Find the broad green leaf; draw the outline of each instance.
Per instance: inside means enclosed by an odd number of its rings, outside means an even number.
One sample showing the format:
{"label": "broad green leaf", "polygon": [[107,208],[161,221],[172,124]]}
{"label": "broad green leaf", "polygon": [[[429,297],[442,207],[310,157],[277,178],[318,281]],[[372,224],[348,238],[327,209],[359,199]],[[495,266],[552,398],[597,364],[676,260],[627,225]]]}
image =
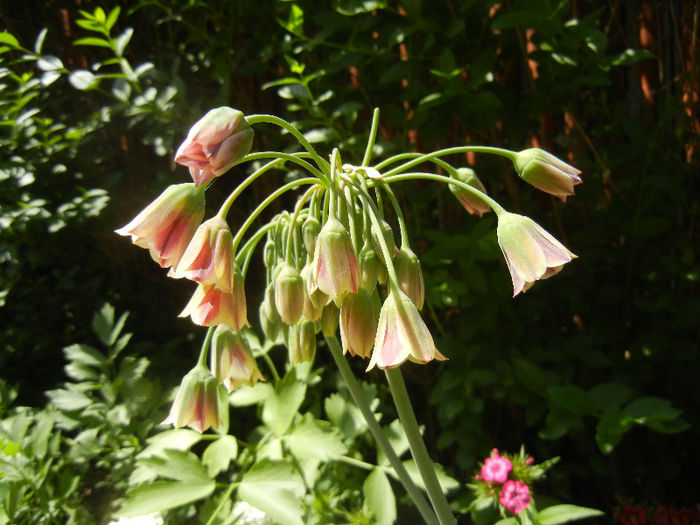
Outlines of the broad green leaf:
{"label": "broad green leaf", "polygon": [[337,432],[328,422],[315,420],[312,415],[307,413],[301,420],[284,438],[284,441],[291,451],[294,456],[302,460],[311,459],[315,459],[323,461],[337,457],[346,453],[347,448],[340,440]]}
{"label": "broad green leaf", "polygon": [[252,387],[247,385],[243,385],[232,393],[229,398],[230,404],[235,407],[247,406],[260,403],[275,393],[273,386],[267,383],[258,382]]}
{"label": "broad green leaf", "polygon": [[624,412],[632,417],[638,419],[653,416],[660,418],[673,419],[679,415],[676,410],[672,408],[672,404],[670,400],[657,397],[650,396],[648,397],[638,398],[631,402],[624,408]]}
{"label": "broad green leaf", "polygon": [[42,51],[43,46],[48,30],[47,28],[42,28],[35,41],[34,48],[34,52],[38,55],[40,55]]}
{"label": "broad green leaf", "polygon": [[276,434],[281,437],[287,431],[304,399],[306,391],[306,384],[296,379],[295,368],[291,368],[284,377],[277,385],[272,394],[265,400],[263,408],[262,416],[263,422]]}
{"label": "broad green leaf", "polygon": [[546,388],[546,380],[544,375],[540,368],[535,364],[528,360],[523,358],[512,358],[513,371],[518,380],[520,380],[526,387],[543,396]]}
{"label": "broad green leaf", "polygon": [[384,471],[380,469],[374,469],[365,480],[363,487],[364,502],[363,507],[374,516],[378,525],[390,525],[395,522],[397,515],[396,502],[392,487]]}
{"label": "broad green leaf", "polygon": [[582,415],[591,414],[595,412],[594,406],[585,391],[579,387],[574,385],[554,385],[546,389],[553,401],[574,414]]}
{"label": "broad green leaf", "polygon": [[210,444],[205,450],[202,456],[202,462],[207,468],[209,476],[213,478],[221,472],[227,469],[231,461],[237,457],[238,447],[235,437],[228,435],[224,435]]}
{"label": "broad green leaf", "polygon": [[115,45],[115,54],[120,57],[122,57],[124,53],[125,49],[129,42],[132,36],[134,31],[132,27],[128,27],[116,38]]}
{"label": "broad green leaf", "polygon": [[73,87],[79,90],[87,90],[91,89],[97,85],[98,81],[98,77],[86,70],[76,70],[70,74],[69,81]]}
{"label": "broad green leaf", "polygon": [[262,511],[275,521],[288,525],[303,525],[301,496],[305,491],[304,483],[301,477],[288,462],[264,460],[256,463],[248,472],[244,474],[238,489],[238,498]]}
{"label": "broad green leaf", "polygon": [[29,437],[29,440],[34,454],[37,458],[42,459],[45,457],[47,452],[49,439],[54,426],[55,418],[55,414],[51,411],[42,411],[37,417],[37,421]]}
{"label": "broad green leaf", "polygon": [[561,504],[544,509],[537,514],[540,525],[557,525],[569,523],[573,521],[591,517],[604,515],[604,513],[598,510],[574,505],[565,504]]}
{"label": "broad green leaf", "polygon": [[189,451],[185,451],[169,449],[163,451],[162,455],[148,457],[142,460],[142,464],[146,466],[159,476],[191,484],[204,484],[210,480],[207,470],[200,462],[198,457],[193,453]]}
{"label": "broad green leaf", "polygon": [[[390,425],[382,427],[382,430],[389,441],[395,453],[400,457],[408,451],[409,447],[409,443],[399,419],[394,419]],[[382,450],[378,450],[378,463],[384,465],[389,464],[388,460]]]}
{"label": "broad green leaf", "polygon": [[183,450],[187,450],[202,439],[202,435],[194,430],[184,428],[168,430],[155,435],[147,440],[148,446],[138,454],[138,457],[143,458],[162,453],[165,449]]}
{"label": "broad green leaf", "polygon": [[113,8],[107,16],[105,23],[105,26],[108,32],[113,27],[117,20],[119,16],[120,12],[120,7],[118,6]]}
{"label": "broad green leaf", "polygon": [[604,413],[596,426],[596,443],[603,454],[610,453],[620,441],[625,432],[634,424],[634,419],[629,415],[619,411]]}
{"label": "broad green leaf", "polygon": [[57,80],[62,74],[58,71],[47,71],[42,74],[41,79],[41,83],[44,87],[48,86]]}
{"label": "broad green leaf", "polygon": [[[92,328],[104,345],[109,346],[112,329],[114,325],[114,319],[115,311],[113,306],[109,303],[105,303],[98,312],[95,312],[92,321]],[[86,71],[85,72],[92,76],[92,74]]]}
{"label": "broad green leaf", "polygon": [[604,412],[613,409],[617,409],[624,403],[629,400],[633,393],[632,389],[620,383],[612,382],[608,382],[597,385],[589,390],[588,395],[590,399],[599,411]]}
{"label": "broad green leaf", "polygon": [[107,360],[103,354],[100,351],[89,345],[81,344],[74,344],[64,348],[64,354],[67,360],[70,361],[82,364],[89,367],[102,368],[107,364]]}
{"label": "broad green leaf", "polygon": [[[435,469],[439,484],[444,492],[448,492],[458,488],[460,484],[458,481],[446,474],[443,467],[439,464],[434,462]],[[418,487],[425,489],[424,483],[414,460],[411,459],[403,461],[403,464],[411,478]]]}
{"label": "broad green leaf", "polygon": [[520,522],[514,517],[508,517],[510,518],[505,518],[500,520],[493,525],[520,525]]}
{"label": "broad green leaf", "polygon": [[58,389],[47,391],[46,394],[50,401],[61,411],[71,411],[83,409],[93,403],[92,399],[81,392],[65,390],[63,389]]}
{"label": "broad green leaf", "polygon": [[115,515],[128,518],[136,517],[181,506],[209,496],[215,490],[215,484],[213,480],[209,480],[205,483],[186,483],[175,481],[158,481],[136,487],[128,492],[126,500]]}
{"label": "broad green leaf", "polygon": [[361,412],[354,403],[349,401],[338,393],[333,393],[325,399],[324,404],[327,417],[346,437],[353,438],[363,432],[368,427]]}
{"label": "broad green leaf", "polygon": [[0,44],[6,44],[14,48],[20,47],[17,39],[11,33],[7,32],[0,32]]}

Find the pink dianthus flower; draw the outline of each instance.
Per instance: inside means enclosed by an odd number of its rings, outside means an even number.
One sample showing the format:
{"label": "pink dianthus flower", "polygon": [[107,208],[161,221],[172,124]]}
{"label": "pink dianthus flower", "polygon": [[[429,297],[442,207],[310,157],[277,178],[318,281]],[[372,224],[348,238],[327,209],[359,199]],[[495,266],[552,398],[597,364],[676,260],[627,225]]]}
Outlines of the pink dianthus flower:
{"label": "pink dianthus flower", "polygon": [[502,488],[499,499],[502,505],[515,514],[517,514],[527,507],[531,499],[529,488],[527,484],[521,481],[510,480],[505,482]]}
{"label": "pink dianthus flower", "polygon": [[499,455],[497,449],[494,449],[491,456],[486,459],[481,470],[481,475],[484,481],[494,481],[499,483],[503,483],[507,480],[508,476],[512,469],[512,462],[507,458]]}

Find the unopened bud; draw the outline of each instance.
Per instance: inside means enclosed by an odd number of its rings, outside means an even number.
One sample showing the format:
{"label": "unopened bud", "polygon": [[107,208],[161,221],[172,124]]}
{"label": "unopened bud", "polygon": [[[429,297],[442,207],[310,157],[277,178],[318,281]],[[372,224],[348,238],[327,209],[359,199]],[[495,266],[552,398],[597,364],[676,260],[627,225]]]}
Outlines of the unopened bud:
{"label": "unopened bud", "polygon": [[304,283],[298,271],[294,267],[285,262],[275,280],[275,302],[277,310],[283,322],[288,325],[295,325],[299,320],[303,313],[305,294]]}
{"label": "unopened bud", "polygon": [[419,310],[422,309],[424,301],[424,281],[420,261],[413,251],[403,246],[397,253],[394,259],[394,265],[400,288],[413,302]]}

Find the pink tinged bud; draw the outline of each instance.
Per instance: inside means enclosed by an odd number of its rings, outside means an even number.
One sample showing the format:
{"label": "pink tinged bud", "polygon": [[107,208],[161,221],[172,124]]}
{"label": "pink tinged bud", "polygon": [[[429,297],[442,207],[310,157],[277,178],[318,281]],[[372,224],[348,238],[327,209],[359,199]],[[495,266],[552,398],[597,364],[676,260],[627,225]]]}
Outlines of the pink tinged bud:
{"label": "pink tinged bud", "polygon": [[177,428],[187,426],[201,433],[210,427],[220,427],[221,419],[219,415],[217,390],[218,386],[216,379],[205,366],[198,365],[189,372],[183,379],[174,401],[170,413],[162,424],[172,424]]}
{"label": "pink tinged bud", "polygon": [[247,340],[241,333],[230,329],[224,325],[219,325],[215,330],[211,344],[210,361],[210,366],[212,373],[220,385],[222,382],[230,393],[243,384],[253,387],[258,380],[264,381],[264,378],[259,370]]}
{"label": "pink tinged bud", "polygon": [[416,306],[420,311],[424,303],[424,281],[420,262],[417,256],[408,248],[403,247],[397,253],[394,258],[394,265],[400,288]]}
{"label": "pink tinged bud", "polygon": [[322,228],[317,239],[313,262],[314,278],[319,289],[332,298],[338,307],[342,302],[343,298],[347,292],[356,293],[358,289],[359,275],[359,270],[349,233],[342,224],[336,218],[329,218]]}
{"label": "pink tinged bud", "polygon": [[435,347],[431,334],[422,319],[414,303],[400,290],[389,294],[381,308],[373,351],[367,370],[372,369],[375,365],[382,369],[395,367],[400,365],[408,359],[419,364],[424,364],[433,359],[444,360],[446,359]]}
{"label": "pink tinged bud", "polygon": [[305,294],[303,312],[303,316],[310,321],[316,321],[320,319],[325,305],[330,299],[327,295],[319,290],[313,277],[312,265],[306,265],[301,272],[301,276],[304,282]]}
{"label": "pink tinged bud", "polygon": [[509,459],[501,456],[496,452],[495,454],[485,460],[483,467],[482,465],[481,474],[483,480],[488,482],[492,481],[500,483],[504,483],[508,479],[508,475],[512,470],[512,465]]}
{"label": "pink tinged bud", "polygon": [[183,317],[190,316],[193,323],[202,326],[215,326],[223,323],[235,330],[239,330],[249,325],[247,318],[247,308],[242,278],[234,276],[234,293],[223,292],[213,285],[199,285],[191,299],[185,308],[178,316]]}
{"label": "pink tinged bud", "polygon": [[376,305],[371,294],[366,290],[360,289],[357,294],[347,294],[340,311],[340,330],[343,353],[350,352],[352,356],[359,355],[364,358],[370,356],[376,334],[379,310]]}
{"label": "pink tinged bud", "polygon": [[184,277],[202,284],[212,284],[224,292],[232,293],[234,284],[234,270],[233,238],[226,221],[216,216],[201,224],[195,233],[193,238],[184,253],[174,273],[174,277]]}
{"label": "pink tinged bud", "polygon": [[530,218],[521,215],[505,212],[499,216],[497,231],[498,242],[504,255],[513,282],[514,296],[521,291],[526,291],[537,280],[547,278],[559,272],[564,264],[577,257]]}
{"label": "pink tinged bud", "polygon": [[564,202],[568,195],[574,195],[574,185],[581,184],[580,171],[547,152],[537,148],[530,148],[517,153],[514,163],[516,171],[522,179],[540,190],[558,197]]}
{"label": "pink tinged bud", "polygon": [[[490,207],[482,200],[469,191],[456,185],[450,184],[449,188],[467,212],[474,215],[481,216],[485,213],[490,211]],[[458,180],[473,187],[486,195],[486,190],[484,186],[471,168],[458,168],[452,176]]]}
{"label": "pink tinged bud", "polygon": [[316,336],[314,323],[303,318],[299,323],[289,327],[288,338],[288,346],[290,362],[293,365],[305,362],[313,362],[316,351]]}
{"label": "pink tinged bud", "polygon": [[190,130],[187,137],[178,150],[175,157],[175,162],[188,167],[197,187],[225,173],[251,150],[254,134],[252,129],[241,112],[229,107],[220,107],[211,110],[195,124]]}
{"label": "pink tinged bud", "polygon": [[288,325],[295,325],[299,320],[303,313],[304,303],[306,294],[303,280],[299,272],[291,265],[285,263],[281,268],[275,279],[275,302],[277,310],[283,322]]}
{"label": "pink tinged bud", "polygon": [[528,485],[521,481],[510,480],[505,482],[501,490],[499,498],[501,504],[507,509],[515,514],[518,514],[528,506],[531,499],[531,497]]}
{"label": "pink tinged bud", "polygon": [[205,199],[203,189],[199,189],[190,183],[170,186],[129,223],[115,232],[124,236],[130,235],[133,243],[149,250],[152,258],[164,268],[177,266],[204,215]]}

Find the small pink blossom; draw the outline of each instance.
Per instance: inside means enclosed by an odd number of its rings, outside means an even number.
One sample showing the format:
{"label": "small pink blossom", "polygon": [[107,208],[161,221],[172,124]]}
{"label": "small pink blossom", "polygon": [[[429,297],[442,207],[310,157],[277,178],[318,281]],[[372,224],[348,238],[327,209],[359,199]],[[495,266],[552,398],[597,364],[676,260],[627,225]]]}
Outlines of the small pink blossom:
{"label": "small pink blossom", "polygon": [[531,499],[529,488],[527,484],[521,481],[508,480],[504,483],[499,498],[501,504],[507,509],[515,514],[518,514],[528,506]]}
{"label": "small pink blossom", "polygon": [[504,483],[507,479],[509,474],[512,470],[512,463],[508,458],[500,456],[495,448],[491,456],[486,459],[481,470],[481,474],[484,481],[494,481],[500,483]]}

